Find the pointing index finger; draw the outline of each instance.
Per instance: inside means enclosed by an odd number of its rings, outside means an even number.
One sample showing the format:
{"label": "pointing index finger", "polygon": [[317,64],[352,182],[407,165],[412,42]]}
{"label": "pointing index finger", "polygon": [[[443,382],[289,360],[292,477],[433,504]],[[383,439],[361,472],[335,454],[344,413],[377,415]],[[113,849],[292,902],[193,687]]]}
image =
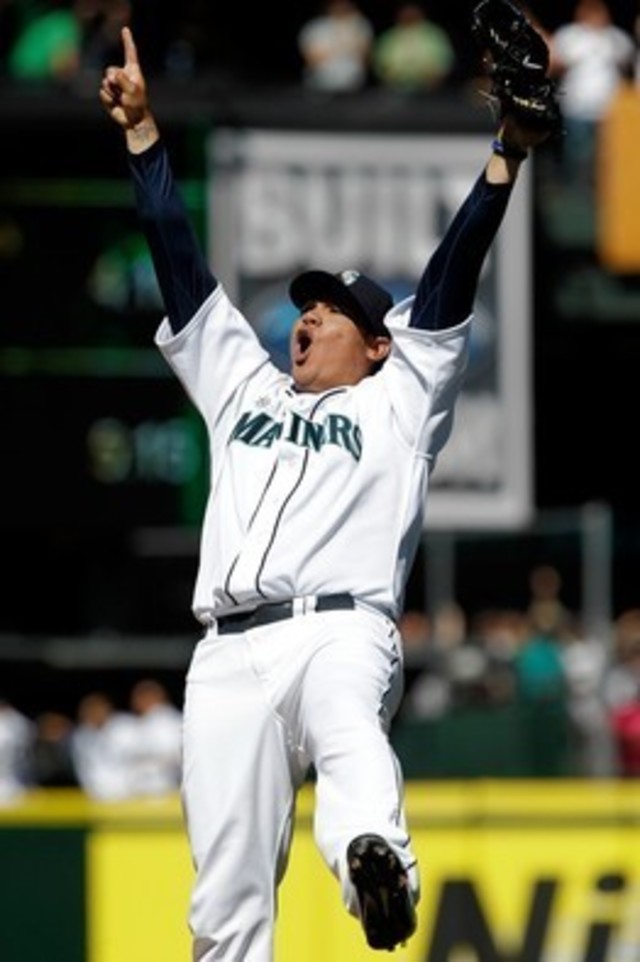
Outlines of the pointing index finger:
{"label": "pointing index finger", "polygon": [[137,50],[130,27],[124,27],[122,30],[122,37],[124,49],[125,66],[137,66],[139,63]]}

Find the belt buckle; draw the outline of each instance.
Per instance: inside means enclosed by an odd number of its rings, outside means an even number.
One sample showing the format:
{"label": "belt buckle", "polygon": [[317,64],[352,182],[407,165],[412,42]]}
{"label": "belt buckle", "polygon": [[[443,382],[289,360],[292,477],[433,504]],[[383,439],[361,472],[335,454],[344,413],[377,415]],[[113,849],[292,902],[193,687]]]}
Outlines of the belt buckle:
{"label": "belt buckle", "polygon": [[292,616],[307,614],[316,610],[317,605],[318,595],[311,595],[295,596],[292,600]]}

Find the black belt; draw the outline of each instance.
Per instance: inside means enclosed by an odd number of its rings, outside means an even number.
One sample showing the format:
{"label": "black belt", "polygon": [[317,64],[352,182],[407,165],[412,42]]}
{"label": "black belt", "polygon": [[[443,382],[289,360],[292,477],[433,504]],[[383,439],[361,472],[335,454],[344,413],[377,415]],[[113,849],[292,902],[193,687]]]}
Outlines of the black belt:
{"label": "black belt", "polygon": [[229,614],[220,616],[216,621],[218,634],[238,633],[293,617],[298,609],[300,614],[315,612],[324,612],[334,610],[352,610],[356,607],[354,599],[349,593],[335,593],[337,594],[320,595],[310,599],[300,599],[301,603],[299,608],[293,600],[278,602],[267,602],[250,611]]}

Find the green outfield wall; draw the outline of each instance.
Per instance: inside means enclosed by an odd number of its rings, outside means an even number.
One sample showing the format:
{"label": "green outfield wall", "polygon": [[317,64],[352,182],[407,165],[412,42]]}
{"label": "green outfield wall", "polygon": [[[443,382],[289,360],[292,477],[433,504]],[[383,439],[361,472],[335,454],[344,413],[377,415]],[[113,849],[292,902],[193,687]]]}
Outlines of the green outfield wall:
{"label": "green outfield wall", "polygon": [[[640,785],[632,782],[478,780],[465,782],[410,782],[407,787],[407,809],[422,870],[423,889],[417,933],[407,946],[394,954],[394,962],[636,962],[640,957]],[[122,804],[97,804],[70,790],[32,793],[20,803],[0,809],[0,961],[9,962],[189,962],[190,943],[186,920],[192,870],[177,798]],[[314,847],[311,829],[313,786],[307,785],[301,795],[290,869],[282,887],[276,945],[276,962],[364,962],[381,957],[367,948],[358,925],[341,907],[337,886]]]}

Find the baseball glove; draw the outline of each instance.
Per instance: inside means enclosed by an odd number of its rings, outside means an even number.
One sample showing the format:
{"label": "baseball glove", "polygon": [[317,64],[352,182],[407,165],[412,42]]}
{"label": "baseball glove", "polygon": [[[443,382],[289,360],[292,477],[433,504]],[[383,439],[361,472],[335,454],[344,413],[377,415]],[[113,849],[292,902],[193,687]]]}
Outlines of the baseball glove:
{"label": "baseball glove", "polygon": [[482,0],[473,8],[471,27],[474,38],[485,54],[484,62],[490,82],[489,98],[496,107],[500,118],[509,113],[522,124],[550,134],[558,133],[561,126],[561,116],[554,82],[547,75],[549,64],[549,50],[545,40],[529,21],[523,12],[508,0]]}

